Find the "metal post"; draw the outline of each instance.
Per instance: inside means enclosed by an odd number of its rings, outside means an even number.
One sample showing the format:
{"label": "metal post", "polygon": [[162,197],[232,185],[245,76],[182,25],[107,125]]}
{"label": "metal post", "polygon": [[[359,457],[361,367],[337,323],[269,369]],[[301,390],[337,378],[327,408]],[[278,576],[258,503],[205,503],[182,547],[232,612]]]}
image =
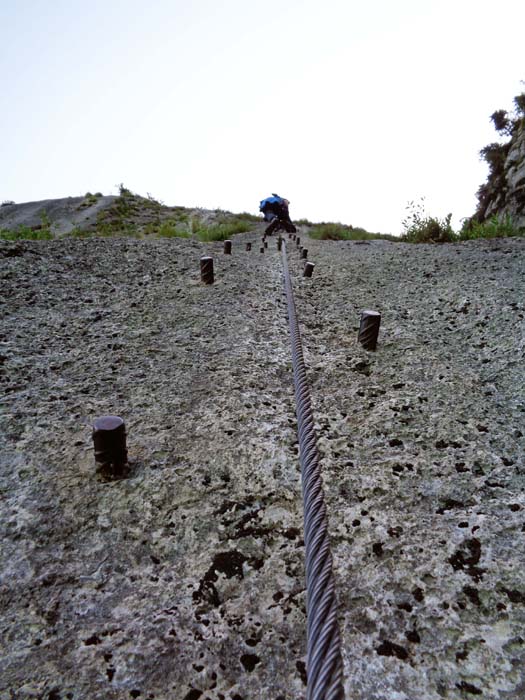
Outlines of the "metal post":
{"label": "metal post", "polygon": [[308,250],[306,248],[302,248],[301,253],[301,258],[303,259],[307,259],[308,254]]}
{"label": "metal post", "polygon": [[213,258],[209,256],[204,256],[200,258],[201,281],[207,284],[213,284],[214,280]]}
{"label": "metal post", "polygon": [[232,241],[230,240],[225,240],[224,243],[224,253],[227,254],[231,254],[232,246]]}
{"label": "metal post", "polygon": [[107,477],[119,478],[125,475],[127,464],[126,434],[124,420],[117,416],[109,416],[98,417],[94,422],[92,437],[93,437],[95,461],[97,466],[97,472]]}
{"label": "metal post", "polygon": [[282,248],[282,242],[283,240],[281,236],[279,235],[277,242],[277,249],[280,251]]}
{"label": "metal post", "polygon": [[306,277],[312,277],[313,271],[315,266],[314,264],[310,262],[306,262],[304,267],[303,276]]}
{"label": "metal post", "polygon": [[251,242],[247,242],[246,245],[246,251],[251,251],[251,246],[252,246]]}
{"label": "metal post", "polygon": [[365,310],[361,312],[360,326],[358,336],[358,340],[365,349],[373,352],[376,348],[381,319],[381,314],[378,312],[370,310]]}

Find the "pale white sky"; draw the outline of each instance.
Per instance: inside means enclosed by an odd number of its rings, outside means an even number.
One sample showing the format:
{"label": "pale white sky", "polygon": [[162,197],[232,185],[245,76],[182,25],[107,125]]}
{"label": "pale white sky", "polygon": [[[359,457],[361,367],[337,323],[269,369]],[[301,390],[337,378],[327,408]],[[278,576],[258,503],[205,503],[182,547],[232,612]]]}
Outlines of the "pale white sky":
{"label": "pale white sky", "polygon": [[489,116],[497,108],[511,109],[513,97],[525,89],[525,2],[521,0],[179,0],[89,0],[0,0],[0,200],[27,201],[95,192],[116,193],[120,182],[139,194],[149,193],[169,204],[258,212],[258,201],[274,191],[290,199],[292,218],[339,221],[375,231],[399,233],[407,201],[425,196],[428,213],[441,217],[452,211],[454,226],[475,210],[477,188],[486,178],[487,166],[479,161],[478,150],[497,138]]}

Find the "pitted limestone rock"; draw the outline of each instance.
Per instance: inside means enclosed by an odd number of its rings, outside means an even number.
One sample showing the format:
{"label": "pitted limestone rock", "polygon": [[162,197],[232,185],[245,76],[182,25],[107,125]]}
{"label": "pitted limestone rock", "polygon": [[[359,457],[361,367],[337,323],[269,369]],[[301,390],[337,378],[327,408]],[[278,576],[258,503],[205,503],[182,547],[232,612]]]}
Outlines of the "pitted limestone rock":
{"label": "pitted limestone rock", "polygon": [[[2,496],[0,699],[110,699],[205,700],[297,699],[304,697],[305,616],[301,488],[298,467],[290,354],[279,255],[272,247],[264,257],[244,250],[251,233],[234,239],[232,256],[222,255],[222,243],[205,245],[187,240],[76,240],[0,243],[2,312],[2,421],[0,461]],[[366,245],[308,240],[309,256],[317,264],[314,279],[303,279],[298,259],[291,267],[318,432],[340,606],[347,697],[359,700],[465,700],[475,697],[517,700],[524,695],[525,558],[523,317],[525,244],[521,239],[428,247],[376,242]],[[96,478],[91,433],[93,418],[109,414],[122,415],[127,425],[130,474],[110,483]],[[380,310],[382,322],[377,353],[366,353],[356,342],[361,309]],[[216,283],[210,288],[199,283],[199,258],[205,252],[216,257]]]}

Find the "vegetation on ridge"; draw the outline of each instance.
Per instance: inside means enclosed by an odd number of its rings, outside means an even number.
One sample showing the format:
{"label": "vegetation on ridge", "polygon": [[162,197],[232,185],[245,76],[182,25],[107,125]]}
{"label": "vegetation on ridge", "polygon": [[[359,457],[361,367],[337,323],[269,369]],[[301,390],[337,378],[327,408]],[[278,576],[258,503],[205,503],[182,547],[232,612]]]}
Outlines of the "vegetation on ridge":
{"label": "vegetation on ridge", "polygon": [[[491,204],[495,201],[506,201],[508,196],[506,174],[506,165],[507,157],[516,138],[525,128],[525,91],[513,98],[514,109],[511,113],[503,109],[497,110],[490,117],[496,130],[501,137],[507,137],[506,141],[490,143],[480,151],[480,156],[489,166],[487,181],[479,187],[477,194],[478,204],[474,216],[466,221],[464,227],[476,230],[476,225],[484,222],[488,217],[486,212],[490,212]],[[525,190],[520,186],[521,192],[513,192],[514,196],[522,212],[525,207]]]}
{"label": "vegetation on ridge", "polygon": [[338,223],[332,223],[324,222],[316,224],[311,224],[308,222],[310,229],[308,233],[311,238],[322,240],[349,240],[353,241],[364,240],[381,239],[394,241],[398,241],[399,238],[389,234],[371,233],[362,228]]}
{"label": "vegetation on ridge", "polygon": [[457,242],[482,238],[492,238],[518,236],[523,236],[525,231],[516,227],[510,216],[499,217],[495,216],[481,223],[471,219],[465,220],[461,229],[456,232],[451,225],[451,213],[442,219],[425,214],[424,197],[418,202],[409,202],[407,207],[408,211],[407,217],[402,221],[404,229],[400,240],[413,243],[434,243]]}

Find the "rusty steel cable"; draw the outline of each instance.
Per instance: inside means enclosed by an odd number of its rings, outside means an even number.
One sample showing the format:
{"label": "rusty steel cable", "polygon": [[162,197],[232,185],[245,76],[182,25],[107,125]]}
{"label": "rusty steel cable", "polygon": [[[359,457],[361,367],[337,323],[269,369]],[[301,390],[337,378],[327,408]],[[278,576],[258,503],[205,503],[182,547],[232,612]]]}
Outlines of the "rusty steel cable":
{"label": "rusty steel cable", "polygon": [[284,282],[287,300],[294,380],[304,511],[305,567],[306,573],[307,645],[307,700],[344,700],[341,646],[337,615],[337,602],[328,533],[328,527],[312,408],[307,380],[300,333],[287,258],[286,244],[283,240],[282,251]]}

